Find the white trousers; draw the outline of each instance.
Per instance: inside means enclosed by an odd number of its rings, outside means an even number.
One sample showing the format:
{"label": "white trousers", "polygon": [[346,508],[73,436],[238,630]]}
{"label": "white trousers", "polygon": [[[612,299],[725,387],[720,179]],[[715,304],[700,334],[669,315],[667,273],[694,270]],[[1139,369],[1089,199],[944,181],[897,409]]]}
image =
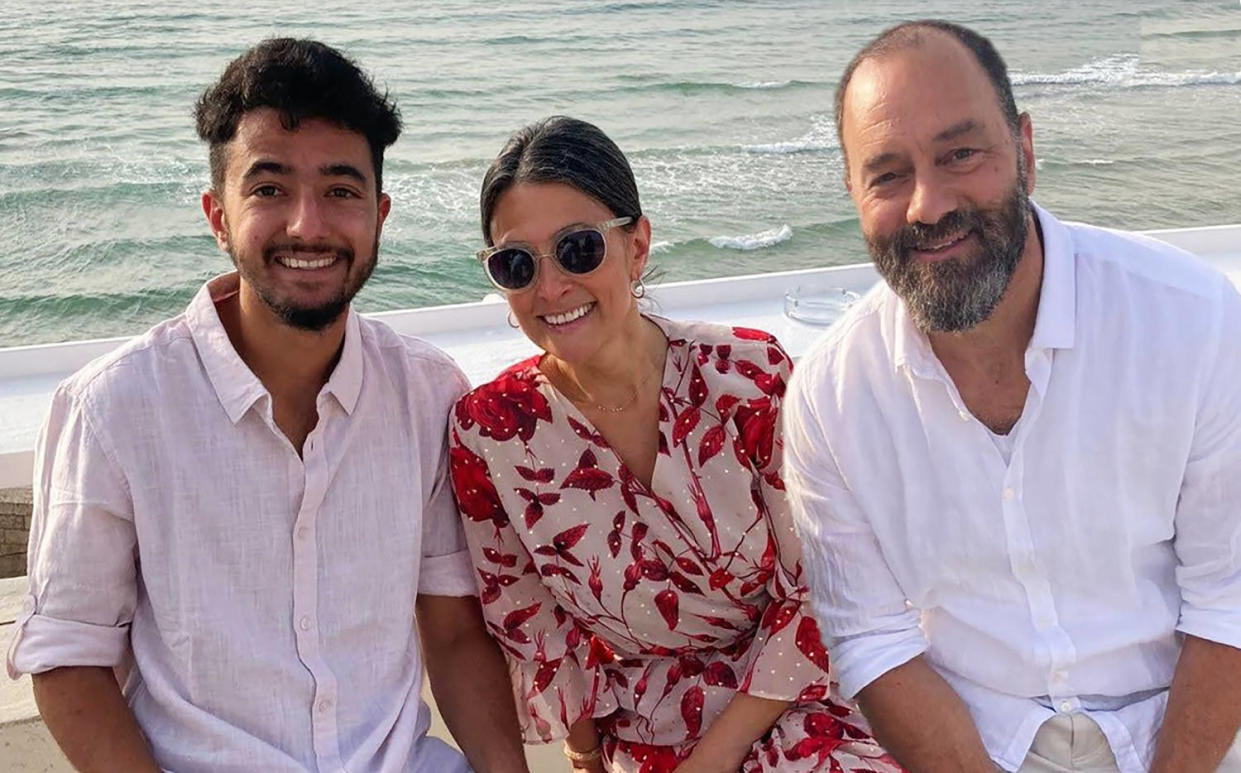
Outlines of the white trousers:
{"label": "white trousers", "polygon": [[[1040,727],[1025,760],[1017,773],[1118,773],[1118,767],[1106,737],[1100,728],[1084,714],[1056,714]],[[1218,767],[1219,773],[1241,773],[1241,734]]]}

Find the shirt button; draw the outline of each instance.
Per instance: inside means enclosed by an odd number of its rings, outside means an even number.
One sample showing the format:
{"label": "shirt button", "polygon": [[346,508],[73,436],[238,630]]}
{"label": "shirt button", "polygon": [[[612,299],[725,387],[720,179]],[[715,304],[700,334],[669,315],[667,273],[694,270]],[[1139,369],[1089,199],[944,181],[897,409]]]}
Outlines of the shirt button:
{"label": "shirt button", "polygon": [[1051,676],[1054,681],[1061,681],[1065,680],[1067,676],[1067,672],[1063,669],[1057,669],[1052,672]]}
{"label": "shirt button", "polygon": [[327,699],[323,699],[317,705],[317,709],[320,714],[326,713],[330,710],[331,706],[331,701]]}
{"label": "shirt button", "polygon": [[1015,493],[1013,489],[1007,486],[1003,491],[1003,498],[1006,500],[1013,500],[1015,496]]}
{"label": "shirt button", "polygon": [[1068,700],[1061,702],[1059,707],[1061,711],[1067,713],[1072,710],[1072,703]]}
{"label": "shirt button", "polygon": [[304,631],[309,631],[311,627],[312,623],[310,616],[303,616],[299,622],[299,627]]}
{"label": "shirt button", "polygon": [[309,532],[308,526],[303,526],[298,528],[296,532],[297,538],[303,540],[307,539]]}

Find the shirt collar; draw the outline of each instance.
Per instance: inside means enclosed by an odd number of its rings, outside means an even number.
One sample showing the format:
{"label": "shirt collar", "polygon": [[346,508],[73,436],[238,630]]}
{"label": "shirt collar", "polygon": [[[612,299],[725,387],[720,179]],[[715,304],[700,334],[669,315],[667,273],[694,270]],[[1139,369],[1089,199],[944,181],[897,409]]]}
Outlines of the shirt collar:
{"label": "shirt collar", "polygon": [[918,330],[910,318],[904,303],[885,283],[884,293],[887,298],[887,305],[891,313],[885,316],[892,322],[892,349],[894,369],[898,370],[906,366],[917,372],[922,372],[925,368],[925,350],[929,348],[929,343],[923,333]]}
{"label": "shirt collar", "polygon": [[360,324],[357,313],[350,306],[347,310],[345,334],[340,357],[321,393],[333,395],[347,415],[351,415],[356,407],[361,388],[363,375],[363,363]]}
{"label": "shirt collar", "polygon": [[235,424],[266,391],[262,384],[237,353],[219,317],[216,304],[238,292],[239,278],[235,271],[212,278],[196,293],[186,312],[186,318],[197,352],[214,390],[231,421]]}
{"label": "shirt collar", "polygon": [[1043,271],[1038,313],[1029,348],[1036,349],[1073,348],[1075,341],[1076,315],[1076,263],[1072,238],[1063,224],[1048,212],[1032,202],[1042,233]]}
{"label": "shirt collar", "polygon": [[[216,304],[237,293],[240,279],[236,271],[212,278],[196,293],[186,312],[186,318],[197,352],[215,392],[232,423],[236,424],[258,400],[268,394],[266,389],[237,353],[219,317]],[[347,311],[346,330],[340,358],[322,392],[332,394],[348,415],[353,413],[361,388],[363,369],[360,326],[356,313],[350,307]]]}
{"label": "shirt collar", "polygon": [[[1075,340],[1076,294],[1075,257],[1071,237],[1064,225],[1048,212],[1030,201],[1042,233],[1043,271],[1035,327],[1028,349],[1072,348]],[[936,371],[932,361],[934,356],[926,336],[914,324],[903,302],[888,288],[886,292],[891,307],[893,364],[896,369],[908,365],[917,375],[926,376]]]}

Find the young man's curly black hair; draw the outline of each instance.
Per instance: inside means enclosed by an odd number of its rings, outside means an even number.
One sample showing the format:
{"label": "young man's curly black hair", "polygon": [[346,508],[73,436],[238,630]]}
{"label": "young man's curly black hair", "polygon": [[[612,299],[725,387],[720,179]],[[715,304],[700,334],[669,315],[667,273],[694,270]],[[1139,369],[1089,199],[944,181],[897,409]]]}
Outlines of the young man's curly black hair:
{"label": "young man's curly black hair", "polygon": [[303,119],[322,119],[365,136],[369,145],[374,168],[377,192],[382,190],[382,165],[384,150],[397,139],[401,131],[400,113],[387,93],[379,93],[369,77],[350,59],[331,47],[313,40],[285,38],[274,38],[263,41],[231,62],[218,80],[203,93],[195,107],[197,133],[209,146],[209,159],[213,189],[222,192],[227,161],[226,146],[233,138],[244,113],[266,106],[280,112],[283,126],[293,131]]}

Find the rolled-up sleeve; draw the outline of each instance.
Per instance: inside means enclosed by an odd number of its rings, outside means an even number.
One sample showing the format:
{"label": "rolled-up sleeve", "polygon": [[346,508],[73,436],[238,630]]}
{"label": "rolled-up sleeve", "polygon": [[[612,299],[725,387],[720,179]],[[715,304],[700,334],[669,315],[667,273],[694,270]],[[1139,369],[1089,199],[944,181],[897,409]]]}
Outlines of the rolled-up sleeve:
{"label": "rolled-up sleeve", "polygon": [[817,408],[815,390],[829,389],[821,368],[803,366],[795,372],[784,407],[783,422],[785,441],[784,476],[796,529],[803,544],[803,563],[810,591],[810,608],[817,619],[843,696],[850,699],[878,677],[924,652],[929,644],[919,626],[919,614],[907,605],[905,596],[887,563],[865,513],[843,479],[829,442],[830,427],[825,427],[821,413]]}
{"label": "rolled-up sleeve", "polygon": [[1178,631],[1241,649],[1241,297],[1231,285],[1221,279],[1221,313],[1204,380],[1194,435],[1176,510],[1174,545],[1179,564],[1176,576],[1182,599]]}
{"label": "rolled-up sleeve", "polygon": [[96,433],[85,403],[62,387],[53,397],[51,410],[38,438],[33,493],[33,514],[28,559],[29,597],[7,657],[7,670],[11,678],[65,666],[115,666],[121,663],[128,646],[129,629],[136,603],[136,538],[127,483],[105,440]]}
{"label": "rolled-up sleeve", "polygon": [[[428,466],[430,494],[422,512],[422,552],[418,593],[423,594],[456,597],[478,595],[473,566],[457,506],[454,499],[449,476],[448,451],[448,422],[446,418],[443,425],[443,437],[435,463],[422,462]],[[448,395],[450,399],[440,415],[449,416],[452,404],[468,389],[468,383],[462,373],[455,371],[455,386]]]}

